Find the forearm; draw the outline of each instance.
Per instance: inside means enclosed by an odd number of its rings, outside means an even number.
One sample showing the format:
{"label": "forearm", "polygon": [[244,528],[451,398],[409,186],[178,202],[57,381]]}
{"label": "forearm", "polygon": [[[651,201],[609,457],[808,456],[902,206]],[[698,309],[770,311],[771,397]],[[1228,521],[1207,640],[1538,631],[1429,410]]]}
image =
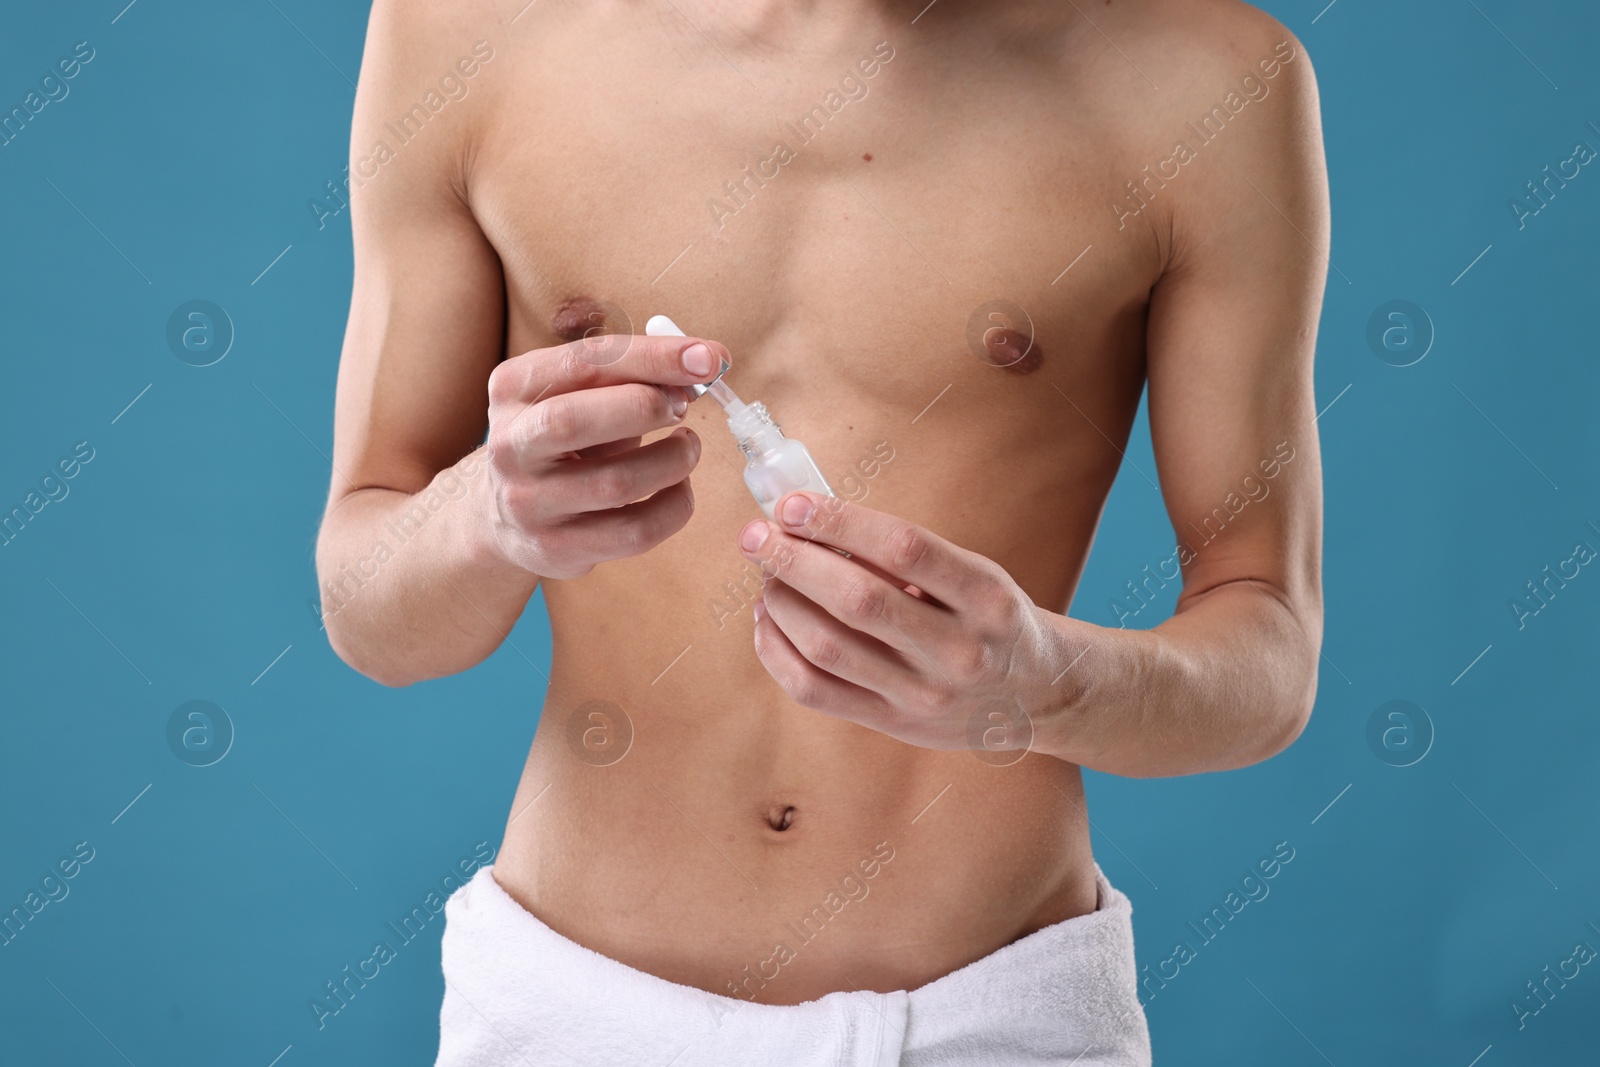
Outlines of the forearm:
{"label": "forearm", "polygon": [[1052,617],[1069,662],[1081,655],[1048,691],[1035,727],[1035,749],[1097,770],[1132,777],[1168,776],[1238,768],[1266,759],[1288,746],[1305,726],[1315,694],[1321,629],[1320,610],[1297,605],[1271,585],[1254,579],[1225,583],[1185,603],[1176,615],[1149,631],[1098,627],[1061,616]]}
{"label": "forearm", "polygon": [[380,488],[361,489],[344,496],[329,509],[318,537],[317,562],[324,623],[332,648],[353,668],[386,685],[398,686],[462,671],[485,659],[506,637],[533,593],[539,577],[509,562],[495,550],[487,459],[483,447],[435,476],[427,489],[415,494]]}

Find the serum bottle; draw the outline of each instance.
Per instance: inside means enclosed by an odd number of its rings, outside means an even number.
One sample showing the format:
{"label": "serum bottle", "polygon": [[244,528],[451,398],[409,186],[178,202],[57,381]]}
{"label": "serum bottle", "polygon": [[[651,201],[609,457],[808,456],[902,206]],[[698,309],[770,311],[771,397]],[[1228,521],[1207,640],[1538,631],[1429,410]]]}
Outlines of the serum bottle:
{"label": "serum bottle", "polygon": [[[688,387],[695,396],[710,394],[727,415],[727,424],[747,462],[744,472],[745,483],[766,517],[773,520],[776,503],[786,494],[797,491],[808,491],[831,497],[833,493],[806,447],[800,441],[786,437],[761,402],[743,403],[722,379],[729,365],[725,361],[718,377],[708,384]],[[668,317],[657,315],[647,321],[645,333],[650,336],[685,336]]]}

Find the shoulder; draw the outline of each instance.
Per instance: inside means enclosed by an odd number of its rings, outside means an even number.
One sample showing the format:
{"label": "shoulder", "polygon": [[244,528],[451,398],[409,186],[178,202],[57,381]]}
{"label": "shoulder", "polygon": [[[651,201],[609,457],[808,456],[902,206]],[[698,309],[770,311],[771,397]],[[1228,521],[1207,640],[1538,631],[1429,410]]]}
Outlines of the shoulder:
{"label": "shoulder", "polygon": [[1056,63],[1070,72],[1071,88],[1091,126],[1114,151],[1144,164],[1152,153],[1235,157],[1245,165],[1269,158],[1304,161],[1321,152],[1320,104],[1311,59],[1301,41],[1277,19],[1242,0],[1080,0],[1067,10],[1069,31]]}
{"label": "shoulder", "polygon": [[396,184],[429,183],[442,165],[452,184],[458,185],[480,113],[494,94],[497,68],[506,66],[511,16],[492,9],[485,0],[374,0],[369,19],[352,123],[351,164],[354,179],[364,184],[381,173],[405,173],[409,177]]}
{"label": "shoulder", "polygon": [[482,65],[507,47],[512,29],[507,16],[482,0],[374,0],[369,17],[360,81],[422,88],[422,82],[437,82],[452,67],[460,78],[466,69]]}
{"label": "shoulder", "polygon": [[1116,28],[1105,30],[1155,84],[1125,129],[1124,144],[1153,188],[1148,189],[1171,264],[1253,214],[1263,196],[1308,232],[1321,228],[1326,211],[1326,175],[1317,84],[1310,57],[1301,41],[1275,18],[1240,0],[1114,0],[1107,13],[1126,3]]}
{"label": "shoulder", "polygon": [[369,52],[375,48],[394,59],[423,58],[442,50],[448,50],[462,35],[477,38],[505,36],[509,29],[509,21],[516,11],[506,14],[485,0],[373,0],[369,16],[367,46]]}
{"label": "shoulder", "polygon": [[1104,12],[1103,18],[1114,19],[1128,41],[1160,58],[1164,71],[1181,75],[1229,69],[1241,60],[1251,62],[1287,43],[1298,57],[1305,49],[1296,36],[1271,14],[1241,0],[1115,0],[1110,6],[1085,8],[1088,13]]}
{"label": "shoulder", "polygon": [[1241,0],[1138,0],[1123,17],[1134,47],[1140,54],[1151,57],[1162,100],[1154,109],[1165,117],[1193,121],[1219,108],[1231,118],[1276,96],[1272,107],[1257,107],[1252,126],[1284,128],[1315,115],[1317,105],[1316,82],[1311,60],[1302,42],[1276,18]]}
{"label": "shoulder", "polygon": [[452,101],[466,94],[455,84],[467,79],[480,84],[479,72],[493,64],[494,58],[507,50],[512,27],[503,13],[495,10],[484,0],[374,0],[369,18],[358,91],[396,101],[409,96],[421,96],[432,91]]}

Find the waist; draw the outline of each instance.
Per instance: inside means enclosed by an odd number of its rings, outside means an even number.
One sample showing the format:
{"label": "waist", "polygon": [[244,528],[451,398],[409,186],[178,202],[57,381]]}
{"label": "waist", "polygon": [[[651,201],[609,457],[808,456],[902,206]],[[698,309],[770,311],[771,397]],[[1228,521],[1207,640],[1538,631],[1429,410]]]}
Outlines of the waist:
{"label": "waist", "polygon": [[[797,1003],[842,989],[912,990],[1040,928],[1094,910],[1097,888],[1078,768],[1035,753],[931,752],[785,702],[720,697],[694,706],[666,699],[629,713],[620,700],[574,698],[557,675],[509,817],[495,876],[514,899],[557,932],[597,952],[670,981],[771,1003]],[[782,981],[765,982],[751,998],[748,975],[771,972],[783,956]]]}

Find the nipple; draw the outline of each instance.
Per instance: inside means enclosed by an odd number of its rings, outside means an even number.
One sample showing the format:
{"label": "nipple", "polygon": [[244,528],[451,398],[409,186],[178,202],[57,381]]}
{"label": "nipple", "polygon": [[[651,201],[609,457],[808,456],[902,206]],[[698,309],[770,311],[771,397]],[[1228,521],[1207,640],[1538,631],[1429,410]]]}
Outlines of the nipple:
{"label": "nipple", "polygon": [[1043,361],[1043,354],[1035,340],[1009,328],[993,328],[983,334],[984,360],[994,366],[1019,374],[1026,374],[1036,369]]}
{"label": "nipple", "polygon": [[609,320],[606,304],[586,296],[574,296],[563,303],[552,318],[552,331],[564,341],[577,341],[596,333],[608,332],[613,325]]}

